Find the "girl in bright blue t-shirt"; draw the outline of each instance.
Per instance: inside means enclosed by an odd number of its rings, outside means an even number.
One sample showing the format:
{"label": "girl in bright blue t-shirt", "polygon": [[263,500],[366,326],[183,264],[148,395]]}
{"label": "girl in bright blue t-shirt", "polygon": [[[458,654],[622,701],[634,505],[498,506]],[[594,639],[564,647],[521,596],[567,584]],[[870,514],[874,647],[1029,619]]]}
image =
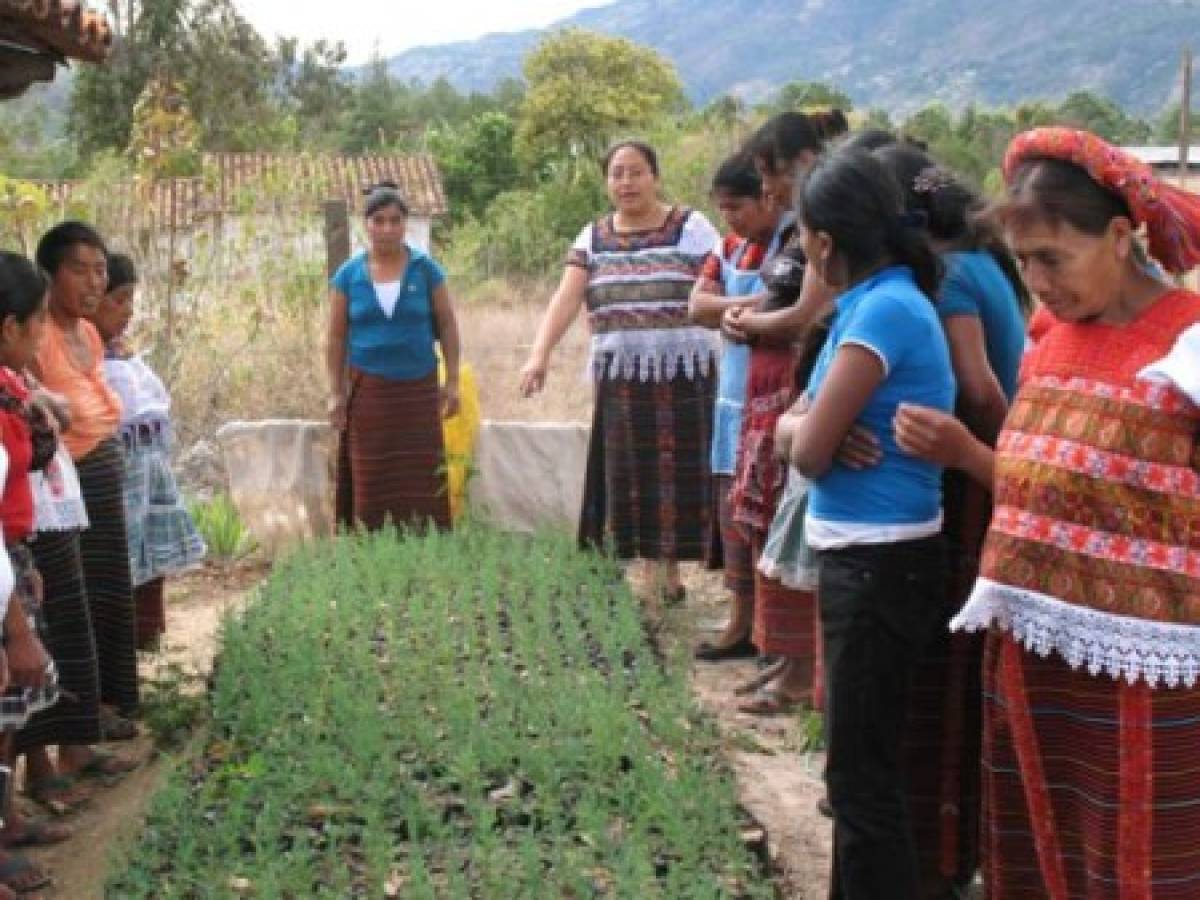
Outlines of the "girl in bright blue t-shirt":
{"label": "girl in bright blue t-shirt", "polygon": [[[946,338],[931,299],[937,293],[941,268],[923,232],[908,220],[900,188],[886,168],[866,151],[848,148],[818,162],[798,194],[798,215],[810,276],[820,278],[836,296],[834,322],[803,399],[779,425],[778,442],[791,464],[813,481],[806,523],[806,539],[818,552],[820,601],[826,670],[827,789],[835,825],[831,897],[915,899],[917,887],[914,841],[904,795],[901,752],[911,679],[922,650],[936,631],[946,568],[941,526],[941,469],[903,453],[896,444],[891,424],[901,403],[915,403],[949,412],[954,407],[955,385]],[[880,438],[879,465],[857,470],[837,461],[838,449],[854,426],[864,426]]]}

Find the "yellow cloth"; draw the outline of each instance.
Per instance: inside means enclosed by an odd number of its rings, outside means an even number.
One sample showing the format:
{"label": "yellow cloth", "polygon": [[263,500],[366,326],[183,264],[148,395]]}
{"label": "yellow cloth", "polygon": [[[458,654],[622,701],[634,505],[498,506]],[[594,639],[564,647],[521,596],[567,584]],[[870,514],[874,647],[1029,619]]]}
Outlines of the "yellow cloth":
{"label": "yellow cloth", "polygon": [[[457,521],[465,508],[467,485],[471,472],[471,461],[481,420],[481,411],[477,386],[473,371],[469,364],[461,362],[459,376],[460,409],[456,415],[444,420],[443,427],[451,517]],[[445,382],[445,366],[439,352],[438,362],[440,383]]]}

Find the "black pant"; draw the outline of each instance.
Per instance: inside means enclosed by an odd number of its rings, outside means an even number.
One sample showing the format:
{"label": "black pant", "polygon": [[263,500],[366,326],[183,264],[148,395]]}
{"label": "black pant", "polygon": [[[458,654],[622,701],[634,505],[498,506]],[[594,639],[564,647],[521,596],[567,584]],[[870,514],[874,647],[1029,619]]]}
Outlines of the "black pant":
{"label": "black pant", "polygon": [[839,900],[912,900],[918,893],[916,852],[903,786],[902,749],[911,680],[921,653],[939,625],[947,562],[941,536],[889,544],[856,546],[821,552],[818,589],[823,627],[826,681],[827,789],[834,816],[834,853],[830,897]]}

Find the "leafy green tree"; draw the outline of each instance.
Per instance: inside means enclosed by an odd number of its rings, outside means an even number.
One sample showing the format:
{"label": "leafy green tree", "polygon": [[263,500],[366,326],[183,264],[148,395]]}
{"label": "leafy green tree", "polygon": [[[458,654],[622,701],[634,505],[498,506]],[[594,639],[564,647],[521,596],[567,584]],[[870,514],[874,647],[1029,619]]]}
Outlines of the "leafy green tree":
{"label": "leafy green tree", "polygon": [[[1179,142],[1181,122],[1182,103],[1177,101],[1169,105],[1161,114],[1155,124],[1154,131],[1152,137],[1158,143],[1175,145]],[[1200,108],[1192,108],[1190,115],[1190,125],[1189,130],[1193,146],[1200,141]]]}
{"label": "leafy green tree", "polygon": [[301,144],[307,149],[336,149],[341,139],[341,132],[354,88],[342,70],[348,55],[343,43],[320,40],[303,49],[295,38],[281,38],[275,47],[279,71],[276,89],[284,106],[294,115],[299,124]]}
{"label": "leafy green tree", "polygon": [[1152,130],[1145,122],[1128,114],[1112,100],[1087,91],[1077,91],[1068,96],[1055,110],[1054,117],[1058,123],[1090,131],[1109,141],[1116,143],[1141,143],[1150,137]]}
{"label": "leafy green tree", "polygon": [[389,75],[385,59],[377,56],[372,59],[358,84],[354,87],[345,126],[343,149],[353,153],[360,153],[393,145],[414,134],[418,124],[410,116],[407,89]]}
{"label": "leafy green tree", "polygon": [[853,110],[853,102],[849,96],[839,89],[823,82],[793,81],[780,88],[768,106],[771,112],[804,111],[812,109],[837,108],[847,112]]}
{"label": "leafy green tree", "polygon": [[110,11],[117,34],[113,56],[107,66],[83,68],[77,79],[69,108],[68,129],[86,157],[105,149],[124,150],[129,144],[134,106],[153,76],[168,75],[180,85],[198,125],[202,146],[212,149],[238,149],[255,142],[254,133],[268,128],[278,114],[270,96],[275,64],[272,53],[256,30],[240,15],[231,0],[110,0]]}
{"label": "leafy green tree", "polygon": [[514,149],[516,125],[508,115],[497,111],[487,111],[456,128],[444,127],[431,131],[428,137],[430,148],[438,162],[447,194],[452,216],[456,219],[464,215],[482,217],[490,204],[499,194],[514,189],[520,182],[520,172]]}
{"label": "leafy green tree", "polygon": [[524,68],[527,90],[521,109],[517,136],[518,156],[536,169],[550,160],[565,160],[573,171],[599,158],[605,146],[618,136],[649,127],[659,117],[684,107],[681,83],[672,65],[655,51],[625,39],[606,36],[579,29],[565,29],[546,39],[525,58]]}

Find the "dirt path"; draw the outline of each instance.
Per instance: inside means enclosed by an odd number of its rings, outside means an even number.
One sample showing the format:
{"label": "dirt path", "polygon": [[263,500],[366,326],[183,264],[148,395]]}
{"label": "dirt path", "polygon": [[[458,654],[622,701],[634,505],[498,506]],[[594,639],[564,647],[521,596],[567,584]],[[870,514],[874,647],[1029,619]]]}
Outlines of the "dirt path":
{"label": "dirt path", "polygon": [[[692,684],[701,706],[716,718],[727,742],[727,751],[736,774],[742,802],[767,830],[771,857],[781,876],[783,895],[792,900],[815,900],[826,897],[831,856],[831,823],[817,812],[816,803],[825,794],[822,780],[823,754],[803,752],[803,726],[798,716],[762,717],[739,713],[732,687],[750,679],[758,669],[753,661],[692,665]],[[715,575],[694,570],[685,574],[689,600],[683,609],[666,617],[666,632],[671,643],[668,652],[689,653],[697,640],[719,629],[726,618],[725,590]]]}
{"label": "dirt path", "polygon": [[[103,885],[111,858],[118,847],[138,834],[148,802],[166,774],[167,760],[155,754],[150,738],[143,737],[136,742],[111,747],[122,754],[131,753],[148,762],[113,787],[100,789],[89,808],[67,820],[76,833],[71,840],[56,847],[29,854],[52,871],[56,885],[44,896],[74,900],[91,900],[103,897]],[[211,668],[218,629],[223,613],[240,602],[248,589],[264,575],[262,567],[246,566],[229,572],[217,566],[205,568],[169,582],[167,603],[168,619],[167,643],[162,654],[143,660],[144,674],[150,674],[170,660],[190,672],[205,676]]]}

